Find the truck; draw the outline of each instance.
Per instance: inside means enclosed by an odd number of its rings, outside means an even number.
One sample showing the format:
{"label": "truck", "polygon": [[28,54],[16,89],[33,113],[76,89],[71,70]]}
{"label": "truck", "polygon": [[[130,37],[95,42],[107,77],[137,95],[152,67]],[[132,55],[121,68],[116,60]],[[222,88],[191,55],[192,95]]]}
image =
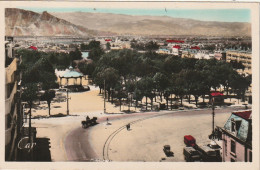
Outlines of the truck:
{"label": "truck", "polygon": [[186,147],[183,149],[183,153],[184,155],[185,161],[190,162],[196,162],[201,160],[201,157],[199,152],[192,147]]}
{"label": "truck", "polygon": [[193,136],[189,135],[185,135],[184,138],[184,143],[185,143],[187,147],[194,147],[196,144],[196,140]]}
{"label": "truck", "polygon": [[201,160],[204,162],[217,162],[221,161],[219,159],[219,157],[216,151],[208,146],[207,145],[199,146],[197,145],[193,148],[196,149],[198,151],[201,157]]}

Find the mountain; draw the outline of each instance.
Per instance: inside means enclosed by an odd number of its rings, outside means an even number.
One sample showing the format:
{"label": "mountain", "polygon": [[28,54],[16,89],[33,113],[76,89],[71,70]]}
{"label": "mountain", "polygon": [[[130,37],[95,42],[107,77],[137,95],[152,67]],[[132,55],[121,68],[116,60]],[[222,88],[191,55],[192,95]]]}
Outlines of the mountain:
{"label": "mountain", "polygon": [[62,13],[53,13],[51,14],[57,17],[68,21],[72,23],[92,30],[105,31],[113,32],[117,34],[145,35],[184,35],[207,36],[251,36],[251,23],[231,22],[202,21],[197,20],[180,18],[174,18],[166,16],[137,16],[117,14],[105,13],[74,12],[68,13]]}
{"label": "mountain", "polygon": [[47,12],[46,11],[40,14],[35,12],[20,9],[14,8],[6,8],[5,11],[5,34],[8,36],[89,36],[94,35],[97,33],[84,27],[73,24],[63,19],[60,19],[52,15]]}

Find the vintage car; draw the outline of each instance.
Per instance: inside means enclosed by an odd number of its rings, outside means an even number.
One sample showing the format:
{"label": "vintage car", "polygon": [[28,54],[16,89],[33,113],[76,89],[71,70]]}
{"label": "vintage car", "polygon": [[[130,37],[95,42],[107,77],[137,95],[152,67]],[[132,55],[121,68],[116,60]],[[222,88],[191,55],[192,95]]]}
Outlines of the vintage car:
{"label": "vintage car", "polygon": [[193,136],[189,135],[185,135],[184,138],[184,144],[185,142],[186,146],[190,147],[188,146],[193,147],[196,145],[196,140]]}
{"label": "vintage car", "polygon": [[174,156],[174,154],[170,149],[170,145],[164,145],[164,146],[163,150],[165,154],[167,157]]}
{"label": "vintage car", "polygon": [[97,122],[97,117],[93,117],[91,120],[87,115],[86,120],[87,121],[82,121],[81,124],[82,124],[82,128],[87,128],[91,126],[96,125],[97,124],[96,120]]}
{"label": "vintage car", "polygon": [[192,147],[185,147],[183,150],[184,157],[187,162],[191,162],[200,161],[201,159],[200,153]]}

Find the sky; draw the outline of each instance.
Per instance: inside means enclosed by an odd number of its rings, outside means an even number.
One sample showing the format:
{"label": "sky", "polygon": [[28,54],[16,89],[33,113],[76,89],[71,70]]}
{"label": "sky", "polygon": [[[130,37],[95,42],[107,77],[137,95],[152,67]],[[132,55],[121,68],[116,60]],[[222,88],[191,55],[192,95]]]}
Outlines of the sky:
{"label": "sky", "polygon": [[23,9],[41,13],[41,12],[45,11],[50,12],[82,12],[105,13],[123,14],[130,15],[140,15],[163,16],[167,16],[177,18],[186,18],[199,20],[206,21],[210,21],[233,22],[251,22],[251,15],[250,9],[166,9],[168,8],[162,9],[144,9],[124,8],[21,8]]}

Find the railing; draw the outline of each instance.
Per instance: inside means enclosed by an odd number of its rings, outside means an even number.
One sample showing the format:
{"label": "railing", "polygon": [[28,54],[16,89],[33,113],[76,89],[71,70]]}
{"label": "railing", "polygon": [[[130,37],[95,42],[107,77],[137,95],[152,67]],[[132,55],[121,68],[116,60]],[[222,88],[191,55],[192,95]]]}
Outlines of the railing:
{"label": "railing", "polygon": [[6,68],[5,67],[6,77],[6,84],[14,82],[14,77],[15,79],[14,75],[15,76],[14,72],[17,70],[17,58],[14,58],[11,64]]}

